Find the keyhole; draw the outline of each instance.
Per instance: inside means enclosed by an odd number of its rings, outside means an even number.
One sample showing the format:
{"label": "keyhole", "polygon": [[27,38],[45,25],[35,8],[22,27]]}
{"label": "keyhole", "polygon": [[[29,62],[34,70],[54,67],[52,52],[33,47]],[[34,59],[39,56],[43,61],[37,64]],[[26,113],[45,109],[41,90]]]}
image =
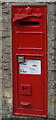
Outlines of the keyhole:
{"label": "keyhole", "polygon": [[24,90],[24,86],[23,85],[22,90]]}
{"label": "keyhole", "polygon": [[23,85],[22,90],[27,90],[28,89],[25,85],[24,87]]}

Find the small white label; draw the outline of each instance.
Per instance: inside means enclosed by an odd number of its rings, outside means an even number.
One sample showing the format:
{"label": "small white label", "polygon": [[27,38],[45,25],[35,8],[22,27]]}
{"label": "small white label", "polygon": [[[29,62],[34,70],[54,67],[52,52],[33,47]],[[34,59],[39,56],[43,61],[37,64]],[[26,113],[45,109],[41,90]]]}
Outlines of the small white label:
{"label": "small white label", "polygon": [[20,63],[19,66],[19,73],[22,74],[41,74],[41,60],[25,60],[25,62],[24,63]]}

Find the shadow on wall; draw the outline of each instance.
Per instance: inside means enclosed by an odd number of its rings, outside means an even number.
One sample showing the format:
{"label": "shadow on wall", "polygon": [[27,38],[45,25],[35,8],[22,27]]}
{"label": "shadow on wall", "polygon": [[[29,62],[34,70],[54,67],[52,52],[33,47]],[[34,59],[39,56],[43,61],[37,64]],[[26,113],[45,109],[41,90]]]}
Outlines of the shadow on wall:
{"label": "shadow on wall", "polygon": [[6,119],[8,118],[2,119],[0,120],[56,120],[53,118],[39,118],[41,117],[35,118],[23,118],[25,117],[21,118],[15,118],[11,117],[13,118],[10,118]]}

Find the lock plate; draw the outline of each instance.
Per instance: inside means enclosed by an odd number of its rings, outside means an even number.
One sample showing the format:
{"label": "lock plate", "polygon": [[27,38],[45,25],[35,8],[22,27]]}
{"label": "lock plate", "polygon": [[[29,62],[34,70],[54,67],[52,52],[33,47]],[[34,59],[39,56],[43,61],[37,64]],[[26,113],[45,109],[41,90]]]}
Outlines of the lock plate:
{"label": "lock plate", "polygon": [[24,63],[24,56],[18,56],[18,62],[20,63]]}
{"label": "lock plate", "polygon": [[27,84],[20,84],[19,87],[19,91],[21,92],[18,92],[22,95],[31,95],[31,85]]}

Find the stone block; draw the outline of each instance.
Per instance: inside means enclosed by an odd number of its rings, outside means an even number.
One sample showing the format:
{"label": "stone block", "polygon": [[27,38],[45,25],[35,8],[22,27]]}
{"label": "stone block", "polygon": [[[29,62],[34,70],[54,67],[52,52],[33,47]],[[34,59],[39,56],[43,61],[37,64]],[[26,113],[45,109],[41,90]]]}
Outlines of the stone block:
{"label": "stone block", "polygon": [[10,68],[10,64],[8,63],[3,63],[3,69],[5,70],[9,70]]}
{"label": "stone block", "polygon": [[3,63],[11,62],[10,61],[10,55],[4,54],[3,57]]}

